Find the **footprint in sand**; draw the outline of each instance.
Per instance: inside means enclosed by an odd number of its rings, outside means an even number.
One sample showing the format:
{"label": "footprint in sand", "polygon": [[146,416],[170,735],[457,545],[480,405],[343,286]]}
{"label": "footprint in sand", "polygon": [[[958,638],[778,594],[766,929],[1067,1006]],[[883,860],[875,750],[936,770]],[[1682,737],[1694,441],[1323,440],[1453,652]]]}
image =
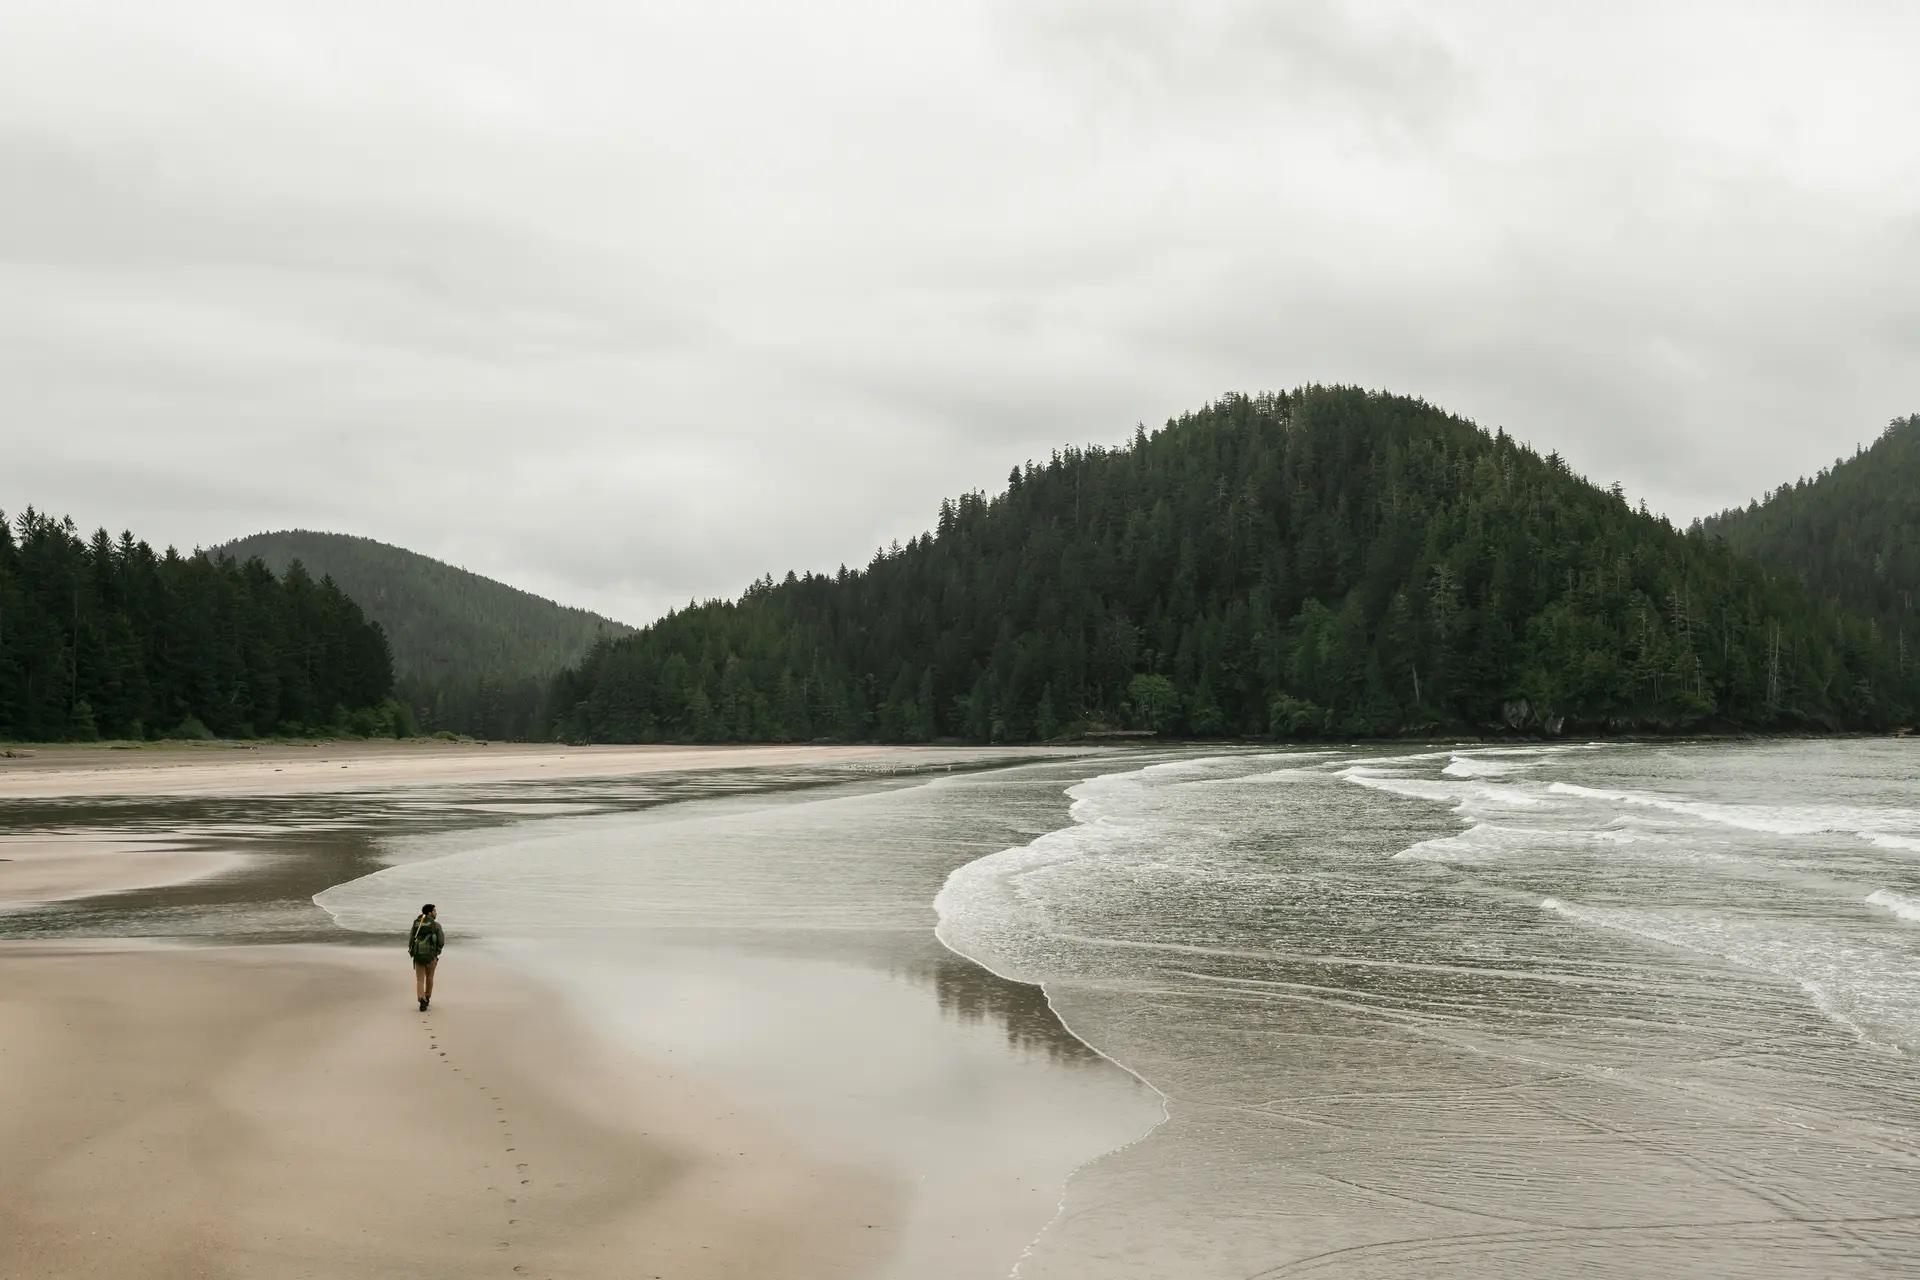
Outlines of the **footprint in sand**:
{"label": "footprint in sand", "polygon": [[[448,1058],[447,1051],[438,1049],[437,1039],[429,1039],[429,1051],[444,1059]],[[501,1100],[499,1096],[489,1094],[490,1099],[496,1103],[495,1109],[496,1113],[504,1112],[504,1106],[499,1104]],[[521,1163],[516,1165],[516,1172],[527,1172],[528,1164]],[[473,1081],[474,1086],[484,1092],[488,1089],[484,1083]],[[503,1137],[510,1142],[514,1139],[510,1130],[504,1130]],[[517,1204],[517,1198],[509,1197],[505,1201],[509,1206]],[[503,1116],[495,1122],[504,1127],[509,1123]],[[520,1186],[529,1186],[531,1178],[521,1178]],[[461,1069],[450,1062],[447,1063],[455,1073],[460,1073]],[[508,1226],[517,1225],[519,1219],[509,1219]],[[510,1247],[509,1243],[502,1241],[498,1247],[502,1249]],[[516,1273],[525,1273],[525,1267],[515,1267]],[[505,1149],[511,1154],[517,1149],[510,1146]],[[497,1189],[489,1186],[488,1191],[492,1192]]]}

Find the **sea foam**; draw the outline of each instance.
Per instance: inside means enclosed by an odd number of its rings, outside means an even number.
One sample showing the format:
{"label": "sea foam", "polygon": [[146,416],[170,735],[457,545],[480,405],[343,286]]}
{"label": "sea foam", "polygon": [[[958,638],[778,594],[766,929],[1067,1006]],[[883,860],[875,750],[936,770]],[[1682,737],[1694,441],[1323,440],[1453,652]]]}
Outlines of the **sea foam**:
{"label": "sea foam", "polygon": [[1694,800],[1643,791],[1604,789],[1556,780],[1547,787],[1549,794],[1649,809],[1728,828],[1760,834],[1799,837],[1822,835],[1847,835],[1882,848],[1920,852],[1920,838],[1876,828],[1872,823],[1910,816],[1906,810],[1875,811],[1843,806],[1763,806]]}
{"label": "sea foam", "polygon": [[1869,904],[1882,908],[1898,918],[1909,922],[1920,923],[1920,900],[1888,890],[1879,890],[1867,895],[1865,901]]}
{"label": "sea foam", "polygon": [[[1807,994],[1816,1009],[1868,1048],[1904,1056],[1920,1039],[1920,1010],[1913,997],[1913,965],[1887,951],[1815,924],[1780,920],[1749,920],[1700,911],[1585,906],[1546,896],[1540,908],[1580,924],[1613,931],[1714,958],[1792,982]],[[1920,903],[1903,901],[1920,912]]]}

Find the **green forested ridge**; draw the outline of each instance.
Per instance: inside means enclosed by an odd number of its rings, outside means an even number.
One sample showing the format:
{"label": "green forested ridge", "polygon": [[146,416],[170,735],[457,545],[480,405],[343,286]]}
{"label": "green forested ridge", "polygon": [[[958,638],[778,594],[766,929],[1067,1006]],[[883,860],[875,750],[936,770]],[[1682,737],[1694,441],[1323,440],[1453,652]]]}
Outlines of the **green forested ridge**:
{"label": "green forested ridge", "polygon": [[125,532],[116,540],[103,529],[83,540],[71,520],[56,521],[30,508],[10,524],[0,514],[0,739],[45,741],[171,736],[248,736],[321,730],[400,733],[409,730],[399,705],[385,702],[393,681],[386,637],[331,580],[315,581],[296,565],[279,579],[260,561],[202,554],[157,553]]}
{"label": "green forested ridge", "polygon": [[1817,593],[1877,619],[1898,650],[1920,647],[1920,612],[1916,612],[1916,596],[1920,596],[1920,414],[1892,421],[1875,443],[1815,477],[1782,487],[1746,508],[1731,510],[1702,523],[1705,534],[1723,539],[1737,552],[1792,571]]}
{"label": "green forested ridge", "polygon": [[398,695],[412,706],[422,728],[467,733],[490,738],[543,738],[550,719],[545,702],[552,675],[579,659],[600,636],[626,634],[631,628],[583,610],[570,608],[422,555],[367,538],[302,530],[260,533],[219,548],[238,557],[257,556],[277,570],[298,559],[313,572],[326,572],[384,628],[392,645]]}
{"label": "green forested ridge", "polygon": [[553,687],[559,734],[591,741],[851,738],[1031,741],[1078,728],[1125,726],[1184,734],[1371,735],[1486,727],[1596,731],[1883,726],[1903,716],[1916,697],[1915,665],[1871,623],[1812,598],[1796,581],[1741,559],[1714,538],[1691,538],[1517,442],[1409,398],[1315,386],[1287,394],[1226,398],[1119,449],[1069,449],[1012,472],[1005,493],[943,503],[935,531],[878,553],[864,570],[756,582],[740,600],[688,607],[625,639],[601,642]]}

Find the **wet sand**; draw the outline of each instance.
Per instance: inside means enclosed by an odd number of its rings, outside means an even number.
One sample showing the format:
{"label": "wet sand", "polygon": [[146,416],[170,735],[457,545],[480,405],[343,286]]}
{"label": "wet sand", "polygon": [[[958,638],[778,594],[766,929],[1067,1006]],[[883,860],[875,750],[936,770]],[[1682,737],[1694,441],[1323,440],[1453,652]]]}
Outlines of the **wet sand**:
{"label": "wet sand", "polygon": [[[1067,1172],[1141,1126],[1135,1090],[1060,1029],[1037,990],[1004,983],[947,953],[923,929],[829,934],[831,956],[766,954],[765,939],[668,947],[628,969],[633,985],[588,985],[457,931],[432,1013],[417,1014],[400,949],[336,929],[307,897],[385,865],[395,830],[477,835],[473,806],[594,795],[645,827],[662,792],[703,799],[708,778],[743,773],[773,801],[805,773],[847,779],[1013,754],[877,748],[658,749],[372,747],[345,762],[300,748],[67,753],[1,763],[0,888],[0,1098],[29,1102],[0,1111],[0,1276],[369,1276],[954,1277],[1000,1273],[1054,1212]],[[615,1020],[638,1018],[660,1032],[613,1034]],[[852,964],[843,952],[854,943],[878,949]],[[268,942],[283,915],[291,942]]]}
{"label": "wet sand", "polygon": [[161,842],[132,840],[118,841],[58,836],[10,838],[0,834],[0,906],[40,904],[184,883],[236,867],[244,863],[241,855],[224,851],[171,847]]}
{"label": "wet sand", "polygon": [[77,1277],[336,1276],[499,1276],[858,1277],[887,1257],[904,1194],[886,1175],[803,1148],[773,1116],[658,1063],[641,1061],[583,1033],[535,989],[476,956],[448,953],[439,1005],[423,1016],[412,1009],[408,968],[397,950],[312,946],[174,948],[20,944],[0,945],[0,1098],[0,1275]]}
{"label": "wet sand", "polygon": [[127,750],[93,747],[35,746],[0,760],[0,800],[61,797],[265,795],[448,783],[479,783],[627,777],[669,771],[844,765],[881,773],[938,762],[1073,754],[1073,749],[834,746],[572,746],[557,744],[438,743],[433,741],[373,742],[156,744]]}

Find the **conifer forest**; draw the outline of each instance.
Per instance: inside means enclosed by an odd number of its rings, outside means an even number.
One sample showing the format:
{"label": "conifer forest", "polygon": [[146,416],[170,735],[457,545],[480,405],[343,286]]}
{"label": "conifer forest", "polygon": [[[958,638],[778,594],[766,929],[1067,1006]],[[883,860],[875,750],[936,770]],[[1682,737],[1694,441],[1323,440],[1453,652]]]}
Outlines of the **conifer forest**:
{"label": "conifer forest", "polygon": [[689,605],[636,632],[376,542],[302,533],[312,547],[376,548],[361,589],[407,626],[410,685],[395,699],[395,656],[384,632],[329,576],[314,581],[290,547],[272,544],[285,572],[220,551],[184,556],[28,511],[0,530],[0,738],[24,740],[455,731],[576,742],[958,741],[1022,743],[1110,732],[1195,737],[1356,738],[1457,733],[1586,734],[1879,730],[1913,723],[1920,703],[1919,419],[1896,421],[1875,445],[1820,476],[1683,531],[1501,431],[1489,432],[1415,398],[1315,385],[1283,394],[1229,396],[1116,447],[1067,448],[1011,471],[1004,491],[943,501],[930,531],[877,552],[863,568],[762,577],[736,599]]}
{"label": "conifer forest", "polygon": [[0,516],[0,741],[239,737],[322,732],[405,735],[413,731],[405,709],[389,701],[393,672],[386,637],[329,578],[314,582],[298,564],[278,578],[259,561],[155,551],[126,532],[116,539],[102,529],[85,539],[71,522],[27,509],[10,523]]}
{"label": "conifer forest", "polygon": [[1103,729],[1199,736],[1357,737],[1450,732],[1604,733],[1881,728],[1912,716],[1920,676],[1912,637],[1809,591],[1797,574],[1744,558],[1707,530],[1688,533],[1572,473],[1564,462],[1409,397],[1318,385],[1284,394],[1228,397],[1118,448],[1068,449],[1013,470],[1002,494],[969,493],[942,505],[932,531],[877,553],[865,568],[758,580],[739,599],[688,607],[627,638],[605,641],[554,683],[555,734],[578,741],[879,739],[1026,742]]}

